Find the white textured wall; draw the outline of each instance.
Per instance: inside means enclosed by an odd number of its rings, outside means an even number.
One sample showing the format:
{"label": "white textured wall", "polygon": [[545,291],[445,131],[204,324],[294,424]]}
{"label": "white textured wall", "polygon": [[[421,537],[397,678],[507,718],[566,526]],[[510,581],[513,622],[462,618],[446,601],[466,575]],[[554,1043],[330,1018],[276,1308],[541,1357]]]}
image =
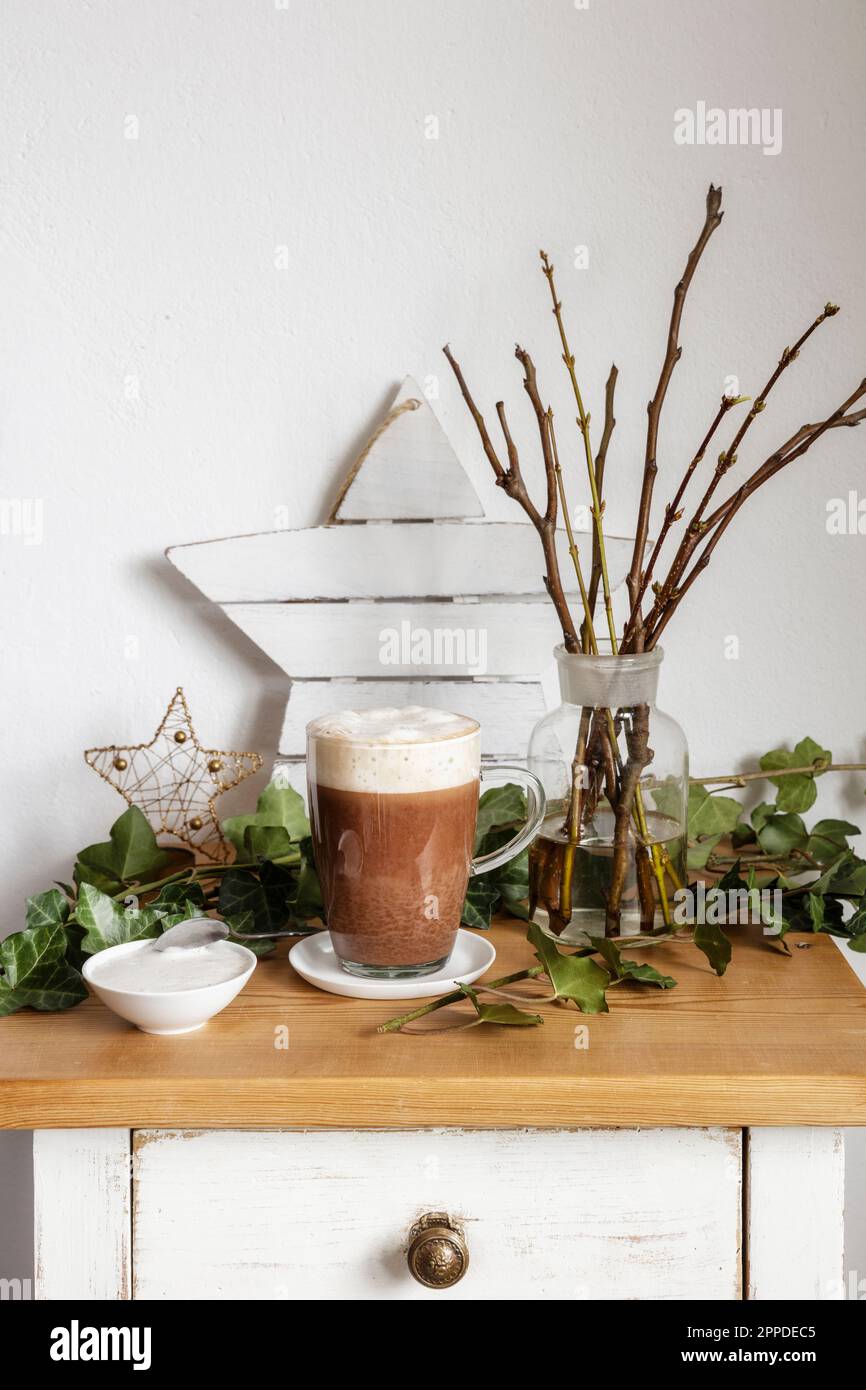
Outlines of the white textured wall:
{"label": "white textured wall", "polygon": [[[280,507],[291,525],[312,522],[396,383],[406,372],[441,377],[440,414],[491,515],[512,517],[511,504],[496,491],[438,349],[449,338],[484,402],[506,395],[514,423],[527,419],[512,344],[517,337],[531,349],[561,418],[570,410],[536,251],[543,243],[556,259],[587,397],[597,421],[610,357],[620,365],[617,431],[609,462],[611,528],[630,527],[647,400],[657,374],[673,286],[701,220],[706,184],[723,183],[727,213],[691,292],[661,440],[659,494],[701,435],[729,374],[749,394],[829,296],[844,306],[789,374],[754,432],[748,459],[839,402],[866,370],[862,63],[866,10],[860,0],[656,0],[435,0],[6,0],[2,7],[0,338],[0,487],[5,497],[43,499],[44,543],[0,537],[3,578],[4,882],[2,930],[19,926],[21,897],[67,872],[73,850],[101,836],[122,803],[82,763],[84,746],[147,737],[179,681],[206,741],[272,751],[282,712],[282,678],[161,557],[166,544],[273,527]],[[862,602],[866,538],[826,535],[826,500],[865,487],[866,434],[844,430],[752,501],[669,634],[663,702],[688,728],[696,770],[717,771],[807,731],[844,757],[864,756]],[[783,109],[783,149],[775,158],[749,147],[676,147],[672,112],[697,103]],[[822,806],[863,818],[862,787],[824,791]],[[577,244],[589,247],[589,269],[571,269]],[[740,637],[740,660],[724,659],[726,636]],[[425,139],[427,117],[438,117],[439,139]]]}

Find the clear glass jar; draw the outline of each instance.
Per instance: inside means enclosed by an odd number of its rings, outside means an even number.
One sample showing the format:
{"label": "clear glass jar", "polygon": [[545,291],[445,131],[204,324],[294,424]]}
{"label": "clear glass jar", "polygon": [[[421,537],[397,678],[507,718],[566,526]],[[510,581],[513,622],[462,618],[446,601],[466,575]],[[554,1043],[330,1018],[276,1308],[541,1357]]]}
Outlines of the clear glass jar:
{"label": "clear glass jar", "polygon": [[549,936],[579,944],[591,936],[626,936],[661,928],[672,920],[676,890],[686,885],[688,751],[685,736],[677,723],[655,704],[662,649],[626,656],[571,654],[562,646],[555,648],[562,703],[536,725],[529,742],[528,765],[543,783],[548,805],[546,817],[530,852],[530,913]]}

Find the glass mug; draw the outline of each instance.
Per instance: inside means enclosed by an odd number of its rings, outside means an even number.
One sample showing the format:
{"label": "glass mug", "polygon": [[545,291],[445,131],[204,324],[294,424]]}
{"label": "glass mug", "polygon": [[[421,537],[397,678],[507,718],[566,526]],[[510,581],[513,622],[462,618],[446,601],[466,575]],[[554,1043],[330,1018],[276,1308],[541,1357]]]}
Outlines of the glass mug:
{"label": "glass mug", "polygon": [[[480,727],[474,719],[417,706],[345,712],[320,717],[307,725],[307,783],[314,854],[334,951],[344,970],[356,976],[391,979],[424,976],[446,965],[455,943],[469,878],[510,861],[530,843],[543,819],[546,797],[537,776],[523,768],[502,765],[481,771]],[[480,782],[519,780],[527,793],[528,821],[506,845],[473,859]]]}

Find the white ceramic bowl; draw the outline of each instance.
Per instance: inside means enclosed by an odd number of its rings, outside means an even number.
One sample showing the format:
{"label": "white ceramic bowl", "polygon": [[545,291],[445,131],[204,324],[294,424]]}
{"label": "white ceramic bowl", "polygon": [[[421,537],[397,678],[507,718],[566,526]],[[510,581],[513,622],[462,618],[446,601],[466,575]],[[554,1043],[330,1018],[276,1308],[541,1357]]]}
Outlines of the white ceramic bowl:
{"label": "white ceramic bowl", "polygon": [[82,975],[91,991],[111,1010],[143,1031],[159,1035],[181,1034],[196,1030],[227,1006],[237,995],[249,979],[258,961],[254,953],[238,943],[231,943],[232,948],[247,958],[247,965],[239,974],[224,982],[204,985],[180,991],[148,992],[124,990],[101,984],[98,978],[100,962],[122,954],[135,954],[151,942],[139,941],[110,947],[88,958],[82,969]]}

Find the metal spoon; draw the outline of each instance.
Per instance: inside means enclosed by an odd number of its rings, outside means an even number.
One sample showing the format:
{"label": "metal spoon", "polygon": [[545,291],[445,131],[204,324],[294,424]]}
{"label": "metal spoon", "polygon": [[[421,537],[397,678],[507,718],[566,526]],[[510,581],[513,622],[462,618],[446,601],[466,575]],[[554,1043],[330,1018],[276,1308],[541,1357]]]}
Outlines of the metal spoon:
{"label": "metal spoon", "polygon": [[229,927],[223,922],[203,917],[183,921],[170,928],[153,942],[153,949],[158,952],[171,948],[194,948],[203,946],[228,937],[230,933]]}

